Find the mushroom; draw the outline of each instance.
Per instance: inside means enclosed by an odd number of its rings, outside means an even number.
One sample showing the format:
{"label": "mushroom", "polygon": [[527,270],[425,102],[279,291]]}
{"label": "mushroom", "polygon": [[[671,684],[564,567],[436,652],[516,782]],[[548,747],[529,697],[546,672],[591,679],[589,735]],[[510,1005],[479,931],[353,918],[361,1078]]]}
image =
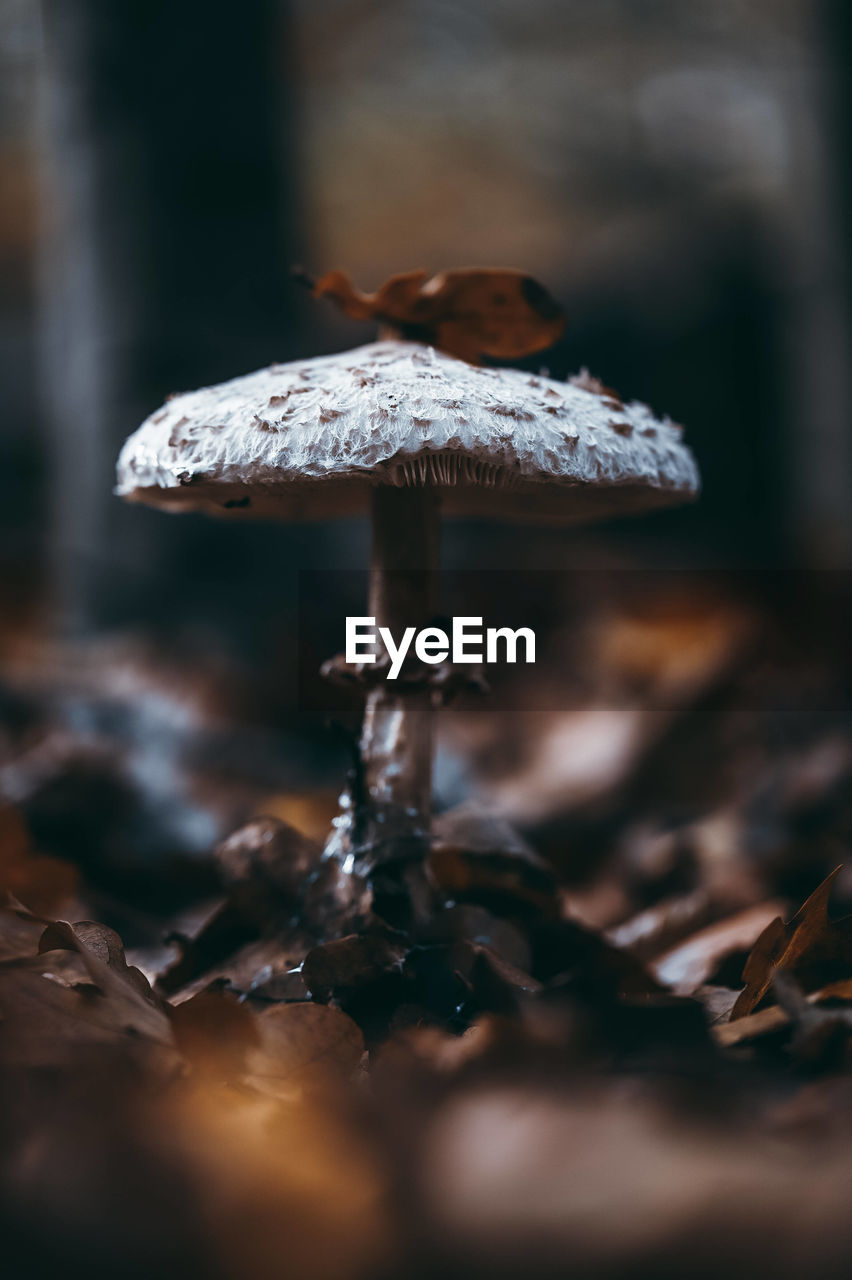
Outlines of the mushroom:
{"label": "mushroom", "polygon": [[[470,362],[476,352],[520,355],[552,343],[561,328],[547,294],[518,273],[447,273],[428,282],[423,272],[400,278],[417,325],[392,312],[400,289],[357,296],[341,273],[332,273],[316,291],[357,299],[348,310],[393,321],[396,335],[340,354],[279,364],[219,385],[172,397],[127,440],[118,458],[118,495],[166,509],[294,520],[344,515],[370,509],[372,524],[370,614],[396,637],[405,626],[426,624],[434,614],[439,514],[568,523],[664,506],[696,496],[698,470],[677,426],[638,403],[627,404],[585,372],[567,383],[507,367],[482,367]],[[354,805],[337,822],[327,852],[369,850],[372,860],[380,858],[379,845],[404,841],[422,851],[429,834],[432,744],[429,674],[388,683],[380,667],[372,667],[360,742],[367,827],[358,831]],[[481,308],[463,307],[472,276],[478,291],[485,275],[501,279],[495,307],[514,297],[533,331],[524,332],[501,314],[484,325]],[[466,355],[464,359],[428,344],[431,339]]]}

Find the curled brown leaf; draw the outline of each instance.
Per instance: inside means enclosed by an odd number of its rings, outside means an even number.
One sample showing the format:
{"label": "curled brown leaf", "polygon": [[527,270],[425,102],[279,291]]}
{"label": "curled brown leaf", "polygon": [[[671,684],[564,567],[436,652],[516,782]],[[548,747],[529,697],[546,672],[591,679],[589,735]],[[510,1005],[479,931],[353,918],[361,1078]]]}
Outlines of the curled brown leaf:
{"label": "curled brown leaf", "polygon": [[829,918],[828,904],[834,882],[841,868],[837,867],[810,896],[788,923],[777,917],[768,924],[756,941],[745,964],[743,975],[745,986],[732,1010],[731,1021],[735,1021],[752,1013],[766,996],[777,970],[790,970],[807,990],[852,975],[852,916],[834,922]]}
{"label": "curled brown leaf", "polygon": [[560,338],[565,324],[563,312],[545,288],[524,272],[509,269],[469,268],[446,270],[430,278],[428,271],[420,270],[394,275],[372,294],[358,291],[345,271],[333,270],[322,277],[313,287],[314,296],[330,298],[353,320],[373,320],[397,330],[402,337],[430,344],[447,353],[476,364],[485,356],[497,359],[517,359],[552,346]]}

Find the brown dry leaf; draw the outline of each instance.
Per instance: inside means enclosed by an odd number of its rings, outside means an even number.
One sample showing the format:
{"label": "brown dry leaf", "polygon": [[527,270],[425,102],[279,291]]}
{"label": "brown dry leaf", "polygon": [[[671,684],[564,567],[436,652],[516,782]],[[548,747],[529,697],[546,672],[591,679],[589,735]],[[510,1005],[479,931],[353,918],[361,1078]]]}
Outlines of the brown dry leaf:
{"label": "brown dry leaf", "polygon": [[35,972],[21,969],[0,969],[0,1061],[5,1066],[16,1066],[30,1069],[70,1064],[76,1055],[85,1050],[105,1050],[119,1046],[121,1042],[132,1052],[144,1052],[152,1043],[139,1034],[132,1020],[124,1023],[116,1014],[114,1003],[94,992],[74,989]]}
{"label": "brown dry leaf", "polygon": [[158,1009],[163,1008],[141,970],[128,964],[121,939],[115,931],[97,922],[83,921],[73,924],[63,921],[45,921],[47,925],[39,941],[38,952],[43,955],[52,951],[70,951],[78,954],[92,982],[106,994],[111,994],[127,999],[129,991],[147,1004]]}
{"label": "brown dry leaf", "polygon": [[[45,924],[37,954],[9,960],[0,969],[0,1021],[2,1025],[2,1059],[8,1063],[38,1067],[67,1062],[81,1049],[120,1047],[155,1062],[168,1071],[178,1066],[168,1019],[141,972],[127,965],[121,940],[114,931],[93,922],[69,923],[41,920]],[[44,972],[51,969],[51,957],[67,950],[77,955],[92,985],[72,986]],[[38,919],[16,903],[12,911],[26,921],[35,923]]]}
{"label": "brown dry leaf", "polygon": [[335,1008],[312,1003],[293,1003],[273,1006],[255,1017],[260,1039],[260,1045],[248,1052],[246,1081],[260,1091],[275,1096],[287,1095],[304,1084],[319,1084],[354,1073],[364,1052],[364,1041],[360,1029],[347,1015]]}
{"label": "brown dry leaf", "polygon": [[121,938],[112,930],[98,922],[85,921],[72,924],[36,916],[10,897],[5,909],[27,923],[39,923],[45,927],[39,940],[37,954],[7,960],[4,967],[10,972],[39,969],[43,972],[51,969],[51,958],[66,951],[75,954],[97,994],[94,1006],[98,1023],[171,1045],[173,1041],[165,1007],[153,991],[143,973],[127,963]]}
{"label": "brown dry leaf", "polygon": [[828,915],[828,903],[834,882],[841,868],[839,866],[825,879],[787,924],[779,916],[768,924],[755,943],[743,971],[745,986],[732,1010],[731,1020],[735,1021],[752,1013],[768,993],[776,969],[790,970],[806,989],[849,975],[852,971],[852,917],[832,922]]}
{"label": "brown dry leaf", "polygon": [[371,295],[357,290],[346,273],[337,269],[328,273],[314,285],[314,296],[332,298],[352,319],[377,321],[401,330],[402,336],[425,342],[451,355],[478,364],[483,356],[499,359],[517,359],[552,346],[562,334],[565,321],[561,308],[544,288],[525,273],[507,269],[469,268],[448,270],[431,277],[423,269],[393,276]]}

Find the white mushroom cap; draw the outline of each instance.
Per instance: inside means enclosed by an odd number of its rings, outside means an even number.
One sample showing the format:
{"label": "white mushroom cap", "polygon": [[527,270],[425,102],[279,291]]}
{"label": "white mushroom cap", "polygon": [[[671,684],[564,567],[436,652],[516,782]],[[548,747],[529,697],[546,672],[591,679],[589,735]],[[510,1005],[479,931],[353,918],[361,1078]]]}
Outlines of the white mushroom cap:
{"label": "white mushroom cap", "polygon": [[570,522],[676,503],[694,497],[700,484],[697,467],[674,422],[656,419],[642,403],[627,404],[586,374],[566,383],[512,369],[478,367],[414,342],[388,340],[330,356],[276,365],[222,384],[173,397],[126,441],[118,461],[118,495],[165,508],[297,519],[349,514],[365,508],[371,485],[440,485],[446,514]]}

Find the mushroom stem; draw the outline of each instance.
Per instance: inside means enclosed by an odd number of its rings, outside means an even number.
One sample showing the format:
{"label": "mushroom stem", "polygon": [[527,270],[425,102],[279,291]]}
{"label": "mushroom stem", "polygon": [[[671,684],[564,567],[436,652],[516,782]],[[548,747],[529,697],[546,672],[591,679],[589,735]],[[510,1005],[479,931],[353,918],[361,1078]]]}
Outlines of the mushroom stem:
{"label": "mushroom stem", "polygon": [[[372,548],[369,608],[378,626],[388,627],[398,643],[406,627],[427,625],[435,610],[439,531],[439,497],[434,486],[410,488],[375,486],[372,495]],[[368,796],[374,815],[394,813],[394,825],[422,835],[428,833],[431,805],[432,755],[432,714],[429,688],[409,688],[401,681],[383,681],[371,689],[367,697],[360,746]]]}

